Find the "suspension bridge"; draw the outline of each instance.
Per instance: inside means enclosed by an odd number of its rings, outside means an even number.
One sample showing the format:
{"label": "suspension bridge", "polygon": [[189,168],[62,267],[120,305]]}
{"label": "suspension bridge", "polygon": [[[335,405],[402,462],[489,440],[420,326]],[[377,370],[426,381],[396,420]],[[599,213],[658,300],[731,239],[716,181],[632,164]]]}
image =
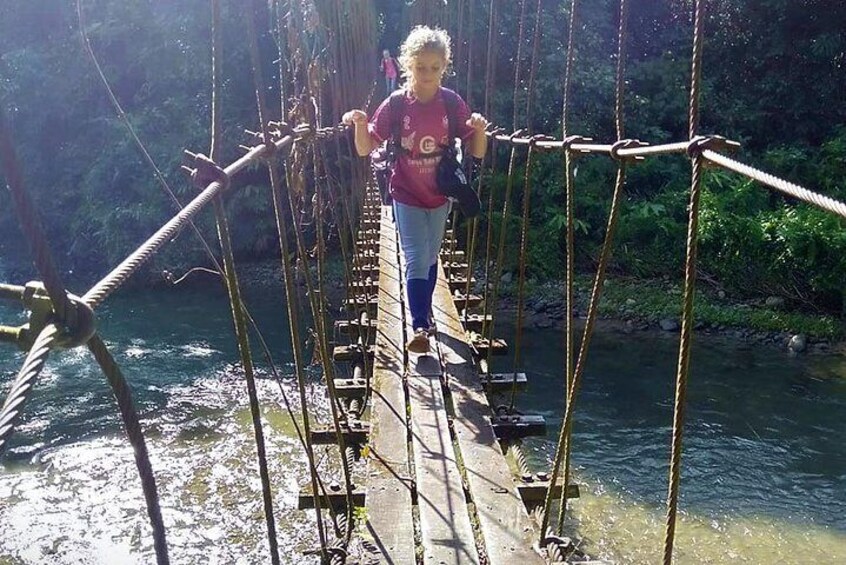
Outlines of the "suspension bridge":
{"label": "suspension bridge", "polygon": [[[0,113],[0,154],[4,175],[41,280],[0,286],[0,298],[19,302],[30,314],[27,325],[0,327],[0,339],[28,351],[0,412],[0,454],[7,445],[50,354],[84,346],[92,353],[113,391],[128,439],[133,448],[159,565],[171,562],[155,476],[127,378],[96,328],[96,310],[184,227],[192,227],[228,290],[242,370],[249,398],[271,562],[284,562],[287,550],[277,546],[272,490],[255,379],[250,328],[256,329],[259,346],[276,379],[281,377],[241,295],[222,198],[240,171],[257,162],[267,167],[278,234],[299,401],[284,398],[308,461],[310,480],[298,497],[301,510],[314,509],[317,547],[313,553],[326,563],[598,563],[577,549],[564,526],[569,501],[579,496],[578,485],[571,482],[572,425],[629,166],[638,161],[670,154],[686,154],[692,166],[682,319],[675,396],[663,563],[672,563],[678,505],[686,386],[689,372],[697,250],[696,239],[702,170],[709,165],[752,178],[768,188],[846,218],[845,204],[748,166],[726,155],[739,144],[699,131],[704,1],[694,1],[688,139],[656,146],[625,136],[623,99],[625,80],[627,0],[620,0],[614,116],[616,138],[604,144],[572,133],[567,129],[580,1],[571,2],[561,140],[518,127],[518,86],[526,70],[521,66],[528,2],[522,0],[515,74],[514,113],[510,130],[490,127],[491,152],[508,151],[507,190],[499,205],[488,183],[496,163],[491,158],[479,177],[478,188],[490,212],[498,207],[502,223],[495,235],[493,220],[481,234],[477,220],[463,222],[453,213],[441,255],[433,312],[437,332],[430,355],[408,354],[404,347],[411,330],[404,289],[403,262],[390,206],[382,205],[366,164],[353,158],[347,128],[322,126],[310,98],[290,109],[283,94],[281,116],[299,116],[300,121],[271,120],[267,104],[254,13],[247,15],[247,32],[260,124],[241,158],[225,166],[220,163],[220,6],[212,3],[212,123],[209,155],[185,151],[185,167],[199,193],[183,207],[138,139],[105,78],[87,37],[81,4],[77,4],[84,43],[118,113],[179,212],[81,297],[68,292],[52,258],[51,249],[27,191],[5,117]],[[523,438],[546,433],[543,417],[516,412],[513,398],[532,376],[520,372],[531,169],[537,152],[559,153],[567,203],[566,250],[566,361],[562,383],[567,407],[550,471],[532,474],[521,446]],[[618,170],[583,334],[577,341],[573,321],[574,161],[594,155],[612,159]],[[520,152],[526,152],[520,218],[517,332],[511,344],[496,336],[497,304],[515,174],[515,162]],[[305,393],[305,338],[300,332],[301,295],[295,279],[304,278],[312,341],[330,400],[330,424],[315,421]],[[325,295],[326,240],[331,225],[338,231],[347,284],[346,315],[332,321]],[[214,252],[192,220],[211,203],[217,224],[219,251]],[[537,0],[526,110],[528,124],[536,77],[542,1]],[[310,200],[314,232],[310,243],[301,222],[307,175],[314,179]],[[329,469],[316,463],[314,445],[336,445],[337,465]],[[491,371],[493,355],[513,355],[513,371],[497,374]],[[488,54],[496,34],[497,0],[490,0]],[[493,67],[487,58],[485,113],[489,112]],[[491,406],[491,392],[509,393],[511,403]],[[484,279],[477,282],[473,271],[484,247]]]}

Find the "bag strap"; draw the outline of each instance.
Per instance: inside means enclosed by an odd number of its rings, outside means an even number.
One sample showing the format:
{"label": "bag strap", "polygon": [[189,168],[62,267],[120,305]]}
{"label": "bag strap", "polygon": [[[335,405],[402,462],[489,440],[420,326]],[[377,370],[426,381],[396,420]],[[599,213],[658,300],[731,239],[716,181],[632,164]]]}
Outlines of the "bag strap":
{"label": "bag strap", "polygon": [[389,97],[389,121],[391,136],[388,141],[388,149],[389,157],[392,161],[395,160],[401,150],[401,127],[402,125],[401,116],[404,106],[402,98],[406,95],[403,90],[396,90]]}
{"label": "bag strap", "polygon": [[444,88],[442,88],[442,95],[445,104],[448,123],[449,146],[452,147],[457,136],[458,138],[458,121],[457,114],[459,101],[458,96],[454,91]]}

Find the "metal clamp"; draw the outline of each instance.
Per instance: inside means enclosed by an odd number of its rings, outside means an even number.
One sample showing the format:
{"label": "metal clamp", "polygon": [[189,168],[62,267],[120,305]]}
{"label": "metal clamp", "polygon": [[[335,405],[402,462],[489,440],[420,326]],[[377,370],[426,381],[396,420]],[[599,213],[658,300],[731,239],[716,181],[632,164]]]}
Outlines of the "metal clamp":
{"label": "metal clamp", "polygon": [[717,152],[728,152],[733,151],[740,147],[740,143],[728,139],[722,136],[716,135],[709,135],[707,136],[699,135],[690,140],[687,149],[687,155],[692,159],[700,156],[704,151],[709,150]]}
{"label": "metal clamp", "polygon": [[222,190],[227,190],[230,185],[230,177],[225,171],[210,158],[200,152],[195,154],[185,149],[184,156],[189,163],[189,166],[182,166],[183,170],[189,172],[193,183],[198,190],[204,190],[210,184],[214,182],[219,182],[222,186]]}

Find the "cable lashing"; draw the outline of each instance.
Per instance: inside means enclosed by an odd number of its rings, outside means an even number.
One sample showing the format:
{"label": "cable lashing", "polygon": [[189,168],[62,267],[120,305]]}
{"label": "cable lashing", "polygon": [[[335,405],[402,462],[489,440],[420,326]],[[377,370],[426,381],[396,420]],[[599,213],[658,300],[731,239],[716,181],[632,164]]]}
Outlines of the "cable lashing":
{"label": "cable lashing", "polygon": [[[496,24],[496,0],[490,0],[488,26],[486,57],[484,112],[486,118],[490,119],[490,93],[492,89],[494,36]],[[465,295],[469,297],[473,275],[473,268],[475,260],[475,251],[477,244],[479,219],[477,215],[471,222],[471,233],[468,237],[469,245],[469,251],[467,259],[467,269]],[[491,240],[491,235],[490,231],[492,222],[490,216],[488,222],[487,239],[488,245],[484,271],[483,312],[481,336],[484,336],[485,322],[487,310],[487,295],[489,264],[487,259],[490,255],[489,244]],[[496,146],[496,138],[492,136],[491,143],[486,159],[490,164],[491,179],[492,181],[495,164]],[[478,188],[479,197],[482,197],[484,182],[484,160],[479,169]],[[487,209],[489,215],[493,205],[493,181],[491,184]],[[463,314],[464,322],[468,320],[469,308],[465,307]],[[487,374],[490,379],[489,369]]]}
{"label": "cable lashing", "polygon": [[[524,299],[526,260],[528,241],[528,228],[530,217],[531,177],[535,147],[533,138],[528,147],[524,176],[523,197],[523,208],[520,241],[518,283],[517,299],[518,299],[513,362],[513,373],[509,407],[509,413],[514,410],[517,388],[517,373],[519,365],[521,352],[524,309]],[[541,0],[538,0],[536,8],[536,19],[533,34],[533,43],[526,106],[526,119],[529,136],[533,133],[532,121],[533,117],[532,106],[535,79],[537,70],[540,30],[541,6]]]}
{"label": "cable lashing", "polygon": [[[320,316],[324,347],[328,347],[326,340],[325,320],[326,316],[325,305],[325,296],[323,288],[324,272],[324,259],[323,252],[325,239],[322,231],[324,222],[323,213],[324,208],[321,196],[323,192],[316,184],[316,191],[318,211],[316,221],[317,227],[318,290],[319,310],[318,315]],[[350,445],[338,444],[342,449],[346,464],[345,474],[351,475],[351,471],[354,461],[354,450]],[[334,387],[334,368],[326,373],[327,383],[331,382],[330,391],[333,397],[333,402],[338,402],[338,397]],[[312,144],[316,172],[318,165],[317,152]],[[366,363],[368,356],[366,346],[362,346],[362,353]],[[352,483],[351,476],[346,480],[351,491]],[[347,519],[351,520],[352,507],[350,506]],[[349,416],[345,419],[349,422]],[[325,170],[325,162],[323,165]]]}
{"label": "cable lashing", "polygon": [[[85,27],[80,4],[77,5],[80,29],[86,49],[120,118],[147,161],[154,171],[159,183],[180,211],[182,206],[138,137],[119,103],[114,95],[106,78],[101,69],[85,32]],[[275,381],[279,387],[280,392],[287,411],[291,416],[295,431],[301,444],[306,448],[306,441],[295,417],[277,369],[265,339],[245,303],[241,300],[241,307],[243,312],[256,334]],[[208,257],[223,280],[225,280],[224,269],[217,260],[205,239],[196,226],[189,218],[188,222],[197,236]],[[219,28],[219,8],[217,2],[213,2],[213,30]],[[218,157],[214,142],[219,136],[212,132],[213,140],[211,153],[213,161],[217,161]],[[213,81],[216,85],[215,76],[217,72],[216,63],[221,57],[213,55],[213,63],[212,67]],[[216,91],[213,91],[213,98],[212,109],[214,114],[216,107]],[[213,51],[217,50],[219,42],[213,42]],[[284,95],[282,99],[284,108]]]}
{"label": "cable lashing", "polygon": [[[334,367],[330,357],[326,340],[327,333],[325,329],[325,309],[322,295],[317,297],[315,291],[307,261],[307,255],[303,241],[303,235],[299,225],[294,223],[294,232],[298,253],[302,261],[302,272],[305,278],[307,295],[311,306],[313,320],[315,324],[316,346],[318,348],[330,397],[330,407],[336,435],[336,441],[341,454],[346,446],[340,426],[337,402],[338,397],[334,387]],[[351,471],[346,464],[346,460],[342,458],[342,467],[346,491],[346,507],[348,519],[352,516],[352,490]],[[318,261],[321,261],[320,235],[322,231],[323,214],[319,188],[316,189],[317,202],[315,223],[318,230]],[[288,190],[288,201],[291,214],[296,213],[291,191]],[[322,275],[321,265],[318,264],[318,276]],[[322,279],[317,282],[322,285]]]}
{"label": "cable lashing", "polygon": [[[575,284],[575,247],[574,243],[575,233],[575,180],[573,162],[574,154],[568,146],[564,152],[566,207],[566,292],[565,300],[566,304],[565,353],[565,404],[572,394],[574,372],[575,334],[574,314],[575,296],[574,288]],[[563,89],[562,116],[562,139],[568,139],[569,105],[571,98],[571,85],[572,71],[575,60],[575,43],[574,39],[578,10],[579,0],[572,0],[568,34],[567,55]],[[562,536],[563,532],[567,492],[566,486],[559,497],[559,511],[557,523],[557,533]],[[556,449],[556,460],[562,447],[560,438]],[[548,511],[545,505],[544,514]]]}
{"label": "cable lashing", "polygon": [[[458,15],[458,34],[456,44],[456,49],[455,66],[461,65],[461,56],[464,52],[464,24],[465,0],[459,0],[457,7]],[[449,253],[450,261],[455,265],[455,253],[457,248],[458,238],[458,212],[457,207],[453,206],[450,223],[452,231],[452,236],[449,242]],[[469,98],[470,99],[469,80],[465,92],[465,101],[471,108]],[[469,76],[470,58],[470,52],[468,46],[467,55],[467,73]],[[470,222],[467,226],[468,241],[469,243],[470,227]],[[472,38],[472,26],[469,35]],[[465,305],[465,312],[470,309]],[[469,293],[467,293],[465,298],[469,298]],[[467,0],[468,4],[472,0]],[[455,140],[450,140],[452,144]],[[458,86],[456,82],[456,91]]]}
{"label": "cable lashing", "polygon": [[[336,434],[336,439],[340,452],[344,453],[345,443],[340,428],[340,423],[337,412],[337,395],[334,388],[334,367],[328,353],[328,345],[325,340],[325,329],[323,323],[324,316],[321,304],[323,297],[317,297],[315,292],[306,258],[307,256],[303,242],[303,234],[296,224],[294,231],[298,253],[302,259],[302,272],[305,279],[308,298],[312,313],[312,317],[315,325],[316,343],[324,370],[324,374],[330,398],[329,402]],[[351,512],[352,507],[351,498],[351,484],[350,471],[342,458],[342,466],[345,483],[347,487],[347,512]],[[289,210],[294,213],[294,204],[290,189],[288,195]],[[316,223],[322,222],[322,212]]]}
{"label": "cable lashing", "polygon": [[[274,209],[277,219],[277,225],[280,237],[280,246],[283,250],[283,266],[285,271],[286,285],[286,292],[288,296],[289,317],[291,321],[292,340],[296,343],[295,347],[299,348],[296,307],[292,308],[297,302],[297,295],[293,287],[293,275],[287,250],[287,228],[284,216],[281,212],[281,199],[278,179],[275,168],[272,163],[268,163],[271,180],[271,185],[274,196]],[[253,18],[248,18],[250,36],[251,57],[254,62],[254,78],[257,88],[257,101],[265,139],[269,139],[268,122],[262,118],[266,113],[264,109],[264,97],[261,77],[257,70],[259,68],[257,51],[257,45],[253,11]],[[326,356],[325,331],[319,315],[316,320],[319,348],[323,357],[324,370],[331,377],[331,363],[325,363]],[[336,408],[333,403],[329,403],[332,408],[336,434],[339,446],[343,449],[343,439],[338,424]],[[307,266],[304,270],[313,312],[315,312],[314,295]],[[352,511],[349,503],[350,491],[350,482],[349,475],[344,465],[347,488],[348,511]],[[305,258],[302,246],[302,240],[300,231],[295,229],[300,255]],[[307,403],[304,396],[304,386],[301,386],[301,401],[304,407],[304,417],[307,412]],[[288,199],[291,213],[296,214],[290,190]],[[300,365],[297,379],[302,379],[302,370]],[[330,378],[328,387],[333,388],[333,382]],[[295,228],[300,227],[295,222]],[[315,505],[319,508],[319,503]]]}
{"label": "cable lashing", "polygon": [[[559,530],[563,529],[563,523],[567,505],[566,487],[569,481],[571,444],[570,440],[575,400],[580,384],[589,345],[591,339],[607,265],[610,259],[625,179],[626,162],[617,156],[618,170],[606,231],[592,290],[586,322],[570,389],[565,407],[565,414],[556,449],[551,476],[551,484],[555,483],[559,474],[562,457],[564,465],[563,474],[563,491],[559,513]],[[616,76],[615,123],[618,139],[615,147],[623,142],[623,98],[626,24],[627,20],[627,0],[620,0],[620,18],[618,34],[618,52]],[[552,490],[549,489],[545,498],[541,532],[547,531],[552,503]],[[617,154],[612,151],[612,156]]]}

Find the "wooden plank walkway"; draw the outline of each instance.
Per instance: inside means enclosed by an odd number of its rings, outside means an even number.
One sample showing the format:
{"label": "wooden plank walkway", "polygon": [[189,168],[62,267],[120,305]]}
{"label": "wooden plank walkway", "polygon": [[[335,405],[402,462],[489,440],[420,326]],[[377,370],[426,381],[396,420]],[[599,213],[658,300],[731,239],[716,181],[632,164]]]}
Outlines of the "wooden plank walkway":
{"label": "wooden plank walkway", "polygon": [[[442,367],[434,341],[430,338],[432,350],[429,354],[408,354],[407,373],[412,432],[412,440],[424,565],[479,564],[479,558],[463,485],[450,432],[442,382],[443,376]],[[411,335],[410,312],[406,303],[406,332]],[[406,266],[401,257],[403,273]]]}
{"label": "wooden plank walkway", "polygon": [[390,207],[383,207],[380,222],[380,262],[382,266],[379,278],[377,325],[373,369],[371,411],[371,432],[367,498],[368,507],[366,529],[374,546],[374,557],[381,563],[401,565],[415,563],[415,550],[412,508],[412,480],[409,462],[407,412],[403,380],[405,365],[403,309],[396,234]]}
{"label": "wooden plank walkway", "polygon": [[372,561],[389,564],[414,564],[420,557],[425,565],[507,565],[541,565],[545,560],[533,550],[534,529],[490,423],[491,409],[485,396],[443,267],[439,265],[439,276],[433,307],[438,336],[431,339],[432,351],[424,355],[406,354],[404,344],[410,333],[410,318],[405,299],[402,260],[390,207],[382,207],[379,219],[379,277],[372,385],[370,453],[368,462],[366,538],[370,538]]}
{"label": "wooden plank walkway", "polygon": [[467,480],[474,504],[485,547],[491,564],[517,563],[521,565],[540,564],[545,562],[531,547],[536,538],[534,529],[490,423],[491,410],[475,367],[465,331],[461,325],[458,311],[452,299],[443,268],[439,266],[439,276],[435,294],[433,311],[438,331],[438,347],[443,368],[448,381],[455,411],[454,425],[461,452]]}

